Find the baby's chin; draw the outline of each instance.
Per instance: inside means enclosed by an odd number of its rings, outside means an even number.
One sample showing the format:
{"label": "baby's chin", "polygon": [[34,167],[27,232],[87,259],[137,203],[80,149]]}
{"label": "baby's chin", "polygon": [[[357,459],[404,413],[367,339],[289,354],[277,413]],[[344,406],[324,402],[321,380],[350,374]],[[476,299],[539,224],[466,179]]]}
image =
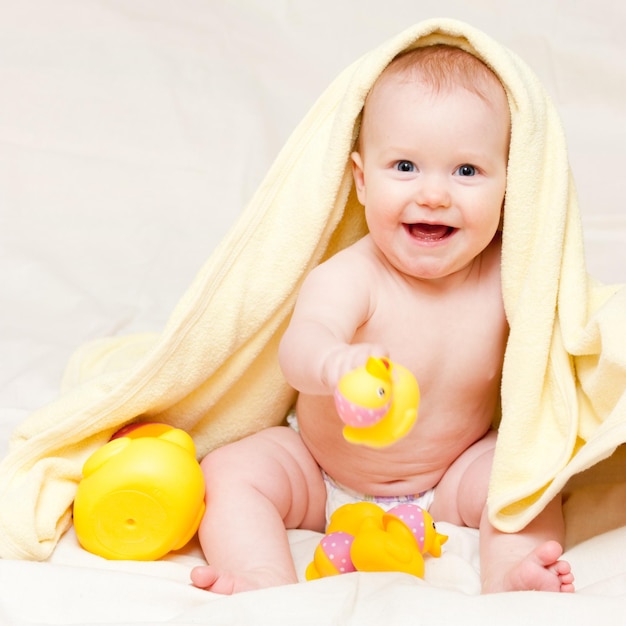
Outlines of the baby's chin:
{"label": "baby's chin", "polygon": [[471,271],[473,266],[473,259],[467,261],[462,259],[448,258],[435,258],[426,254],[421,258],[400,259],[402,258],[389,259],[390,263],[394,266],[395,270],[406,277],[411,282],[427,284],[427,283],[443,285],[447,282],[452,282],[457,283],[466,279]]}

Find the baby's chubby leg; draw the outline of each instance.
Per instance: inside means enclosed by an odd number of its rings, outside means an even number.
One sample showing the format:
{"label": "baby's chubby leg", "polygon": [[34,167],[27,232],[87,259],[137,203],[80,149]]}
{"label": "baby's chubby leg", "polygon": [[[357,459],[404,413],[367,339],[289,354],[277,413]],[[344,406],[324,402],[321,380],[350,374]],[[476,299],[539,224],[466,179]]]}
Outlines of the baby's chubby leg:
{"label": "baby's chubby leg", "polygon": [[482,585],[483,592],[526,590],[539,590],[569,592],[574,591],[574,577],[568,562],[560,559],[563,549],[564,525],[560,498],[556,498],[528,526],[518,533],[501,533],[488,522],[486,502],[496,437],[495,433],[491,432],[463,453],[448,470],[436,488],[431,513],[436,521],[440,520],[479,529]]}
{"label": "baby's chubby leg", "polygon": [[297,582],[297,578],[289,546],[286,528],[304,528],[323,532],[326,491],[320,470],[297,433],[285,426],[268,429],[211,452],[201,463],[206,483],[206,511],[199,530],[199,539],[209,565],[193,568],[191,578],[194,586],[225,594]]}
{"label": "baby's chubby leg", "polygon": [[574,577],[569,562],[562,560],[564,531],[561,496],[549,503],[545,509],[529,524],[518,533],[503,533],[496,530],[487,519],[486,506],[480,526],[481,541],[480,546],[482,587],[484,592],[531,590],[562,592],[574,592]]}

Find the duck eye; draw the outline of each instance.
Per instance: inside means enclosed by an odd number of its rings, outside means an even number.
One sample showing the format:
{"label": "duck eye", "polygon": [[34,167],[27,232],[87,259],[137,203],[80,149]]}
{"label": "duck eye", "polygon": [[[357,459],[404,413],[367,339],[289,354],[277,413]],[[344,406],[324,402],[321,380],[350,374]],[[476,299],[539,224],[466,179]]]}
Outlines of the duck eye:
{"label": "duck eye", "polygon": [[377,391],[377,395],[381,398],[383,398],[385,395],[385,390],[383,387],[379,387]]}

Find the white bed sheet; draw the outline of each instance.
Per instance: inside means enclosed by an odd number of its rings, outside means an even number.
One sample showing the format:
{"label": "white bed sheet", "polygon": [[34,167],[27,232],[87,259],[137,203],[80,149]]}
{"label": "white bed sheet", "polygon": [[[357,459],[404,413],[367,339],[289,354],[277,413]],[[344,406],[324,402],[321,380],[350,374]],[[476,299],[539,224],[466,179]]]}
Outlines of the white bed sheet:
{"label": "white bed sheet", "polygon": [[[622,149],[626,142],[626,5],[607,0],[585,3],[485,0],[477,4],[453,0],[390,1],[272,0],[54,0],[0,0],[0,437],[0,454],[5,454],[12,429],[32,411],[57,395],[64,365],[74,348],[94,337],[160,329],[193,276],[242,209],[293,128],[333,77],[355,58],[411,24],[428,17],[447,16],[467,20],[516,50],[536,71],[552,95],[563,118],[581,202],[590,271],[604,282],[626,282],[626,218]],[[203,558],[196,543],[155,563],[109,562],[82,551],[70,531],[47,563],[0,560],[0,624],[136,624],[175,623],[236,624],[399,624],[404,622],[458,624],[553,622],[580,623],[582,619],[611,624],[626,604],[626,536],[620,505],[624,500],[624,463],[611,466],[595,485],[581,482],[568,504],[577,539],[604,530],[609,531],[567,548],[578,582],[578,593],[568,598],[533,592],[480,597],[476,531],[441,525],[450,536],[442,559],[428,561],[425,582],[399,574],[357,574],[223,598],[189,586],[189,569]],[[320,536],[295,530],[289,534],[298,568],[302,575]],[[610,511],[595,507],[610,501]]]}

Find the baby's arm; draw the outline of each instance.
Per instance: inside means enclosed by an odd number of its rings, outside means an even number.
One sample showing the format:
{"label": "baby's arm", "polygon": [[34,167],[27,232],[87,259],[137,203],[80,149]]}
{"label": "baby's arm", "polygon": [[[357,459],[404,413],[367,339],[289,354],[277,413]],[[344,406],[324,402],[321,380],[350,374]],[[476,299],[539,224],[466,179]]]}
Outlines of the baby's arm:
{"label": "baby's arm", "polygon": [[287,381],[297,390],[308,394],[323,395],[332,394],[342,375],[366,362],[368,355],[388,356],[386,348],[380,344],[365,343],[351,344],[356,332],[371,316],[373,301],[370,275],[362,263],[361,255],[354,255],[349,248],[314,269],[305,280],[300,291],[290,324],[282,339],[279,351],[280,364]]}

